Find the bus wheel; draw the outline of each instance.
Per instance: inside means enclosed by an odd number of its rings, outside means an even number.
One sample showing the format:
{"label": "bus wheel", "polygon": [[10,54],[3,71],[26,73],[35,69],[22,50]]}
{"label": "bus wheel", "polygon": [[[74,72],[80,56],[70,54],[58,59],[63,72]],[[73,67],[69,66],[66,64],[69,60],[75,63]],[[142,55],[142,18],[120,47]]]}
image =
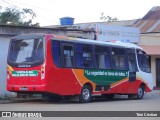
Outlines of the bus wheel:
{"label": "bus wheel", "polygon": [[92,94],[91,86],[87,85],[85,85],[82,87],[81,94],[79,96],[79,101],[82,103],[89,103],[91,99],[91,92]]}
{"label": "bus wheel", "polygon": [[137,99],[142,99],[144,95],[144,87],[142,85],[138,88]]}

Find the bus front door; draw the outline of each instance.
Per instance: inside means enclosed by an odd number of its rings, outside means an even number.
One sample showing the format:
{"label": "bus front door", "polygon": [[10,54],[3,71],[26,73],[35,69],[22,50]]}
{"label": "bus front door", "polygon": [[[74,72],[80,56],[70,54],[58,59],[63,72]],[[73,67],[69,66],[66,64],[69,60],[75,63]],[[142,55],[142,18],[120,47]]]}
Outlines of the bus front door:
{"label": "bus front door", "polygon": [[128,58],[129,72],[129,87],[128,92],[134,92],[135,90],[136,78],[137,66],[136,57],[135,50],[134,49],[130,49],[129,51],[128,49]]}

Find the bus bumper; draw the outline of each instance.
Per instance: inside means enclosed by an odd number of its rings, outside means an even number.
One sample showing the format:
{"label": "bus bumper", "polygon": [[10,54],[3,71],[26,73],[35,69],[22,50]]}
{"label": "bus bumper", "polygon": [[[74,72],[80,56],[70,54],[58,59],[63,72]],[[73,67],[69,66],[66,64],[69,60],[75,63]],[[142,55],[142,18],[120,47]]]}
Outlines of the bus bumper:
{"label": "bus bumper", "polygon": [[38,91],[36,92],[42,91],[40,92],[45,91],[47,91],[46,87],[47,89],[46,85],[7,85],[7,89],[8,91],[17,92],[24,92],[22,91],[27,92],[35,92]]}

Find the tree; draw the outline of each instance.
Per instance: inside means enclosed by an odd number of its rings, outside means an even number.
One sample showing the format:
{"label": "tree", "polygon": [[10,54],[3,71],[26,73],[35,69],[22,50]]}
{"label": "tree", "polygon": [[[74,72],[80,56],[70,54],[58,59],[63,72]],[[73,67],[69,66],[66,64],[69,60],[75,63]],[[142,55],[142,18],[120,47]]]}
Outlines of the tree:
{"label": "tree", "polygon": [[105,21],[112,22],[118,21],[118,18],[115,17],[115,18],[109,16],[105,16],[103,12],[102,11],[100,19]]}
{"label": "tree", "polygon": [[6,7],[4,12],[0,12],[0,24],[3,25],[11,25],[26,26],[30,26],[39,27],[39,23],[37,23],[33,24],[32,21],[36,16],[36,15],[33,11],[33,10],[25,8],[21,10],[15,8],[9,7],[11,8]]}

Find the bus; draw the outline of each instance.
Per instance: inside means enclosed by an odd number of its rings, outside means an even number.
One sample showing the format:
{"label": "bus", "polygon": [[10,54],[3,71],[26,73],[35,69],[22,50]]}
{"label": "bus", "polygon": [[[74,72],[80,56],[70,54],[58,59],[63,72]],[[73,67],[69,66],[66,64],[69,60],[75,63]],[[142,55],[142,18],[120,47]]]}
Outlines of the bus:
{"label": "bus", "polygon": [[75,38],[65,36],[61,36],[50,34],[39,34],[26,34],[13,37],[11,40],[8,53],[7,64],[7,85],[6,87],[8,91],[27,94],[31,93],[34,94],[41,94],[48,97],[52,99],[59,100],[59,98],[67,96],[77,96],[78,100],[82,103],[87,103],[91,101],[92,96],[99,95],[108,98],[113,98],[115,94],[128,95],[128,99],[142,99],[145,92],[151,92],[153,88],[153,83],[150,66],[149,58],[142,48],[134,44],[128,43],[124,43],[119,41],[105,42],[87,39]]}

